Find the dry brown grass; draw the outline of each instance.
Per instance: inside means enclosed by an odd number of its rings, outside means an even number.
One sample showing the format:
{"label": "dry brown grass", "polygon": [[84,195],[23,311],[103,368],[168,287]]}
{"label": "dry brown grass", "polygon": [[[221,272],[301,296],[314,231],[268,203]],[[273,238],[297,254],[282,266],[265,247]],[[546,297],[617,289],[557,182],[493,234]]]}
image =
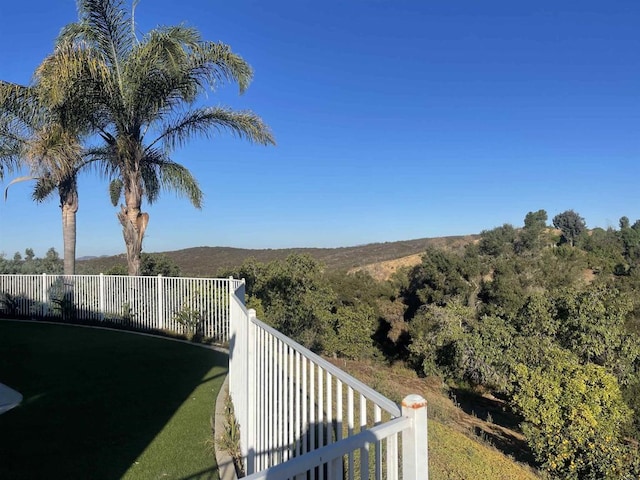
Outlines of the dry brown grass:
{"label": "dry brown grass", "polygon": [[385,281],[391,278],[391,277],[399,268],[412,267],[421,263],[422,253],[411,255],[397,259],[385,261],[350,269],[347,273],[354,273],[358,271],[363,271],[367,273],[372,277],[378,281]]}
{"label": "dry brown grass", "polygon": [[531,455],[526,445],[524,436],[516,428],[518,421],[509,412],[505,402],[487,392],[472,392],[447,388],[439,377],[421,378],[412,370],[399,363],[388,368],[374,362],[327,359],[397,403],[408,394],[417,393],[427,400],[430,421],[429,432],[429,449],[430,479],[477,479],[484,478],[533,480],[539,478],[535,470],[524,463],[531,461]]}

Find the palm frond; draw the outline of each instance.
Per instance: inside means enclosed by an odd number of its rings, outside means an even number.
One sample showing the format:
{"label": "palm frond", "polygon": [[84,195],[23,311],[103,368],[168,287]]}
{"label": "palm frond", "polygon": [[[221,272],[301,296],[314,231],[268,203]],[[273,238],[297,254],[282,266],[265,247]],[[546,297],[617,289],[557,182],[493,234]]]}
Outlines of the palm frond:
{"label": "palm frond", "polygon": [[183,26],[163,27],[152,30],[141,43],[132,49],[124,65],[124,75],[127,87],[125,103],[131,111],[136,112],[136,122],[141,125],[151,123],[180,104],[193,102],[202,89],[201,81],[194,81],[192,71],[192,49],[197,48],[201,37],[197,30]]}
{"label": "palm frond", "polygon": [[199,209],[202,207],[203,194],[197,181],[186,167],[172,161],[160,150],[150,150],[146,155],[142,174],[145,185],[145,192],[147,193],[150,204],[157,199],[160,190],[172,191],[178,195],[189,199],[193,206]]}
{"label": "palm frond", "polygon": [[37,121],[41,112],[37,104],[37,93],[34,88],[0,80],[0,111],[2,111],[4,119],[10,118],[25,125],[31,125]]}
{"label": "palm frond", "polygon": [[199,81],[204,80],[210,85],[214,87],[223,82],[235,82],[238,84],[240,93],[243,93],[248,87],[253,77],[253,71],[249,64],[240,56],[232,52],[229,46],[220,42],[203,42],[193,48],[190,56],[191,60],[191,74],[194,80]]}
{"label": "palm frond", "polygon": [[26,142],[26,138],[22,134],[20,127],[12,124],[7,117],[0,119],[0,179],[3,179],[5,171],[12,172],[19,168],[21,161],[21,153]]}
{"label": "palm frond", "polygon": [[131,25],[131,20],[127,14],[122,0],[78,0],[79,25],[73,25],[62,31],[59,40],[64,41],[70,39],[75,41],[82,40],[90,43],[99,51],[106,61],[115,71],[120,84],[121,82],[121,60],[125,58],[135,42],[135,36]]}
{"label": "palm frond", "polygon": [[100,177],[109,181],[119,177],[120,173],[119,167],[116,161],[113,159],[112,148],[105,147],[87,149],[84,157],[85,167],[87,169],[97,173]]}
{"label": "palm frond", "polygon": [[161,141],[170,151],[182,145],[195,136],[211,137],[215,132],[228,131],[240,138],[264,145],[270,144],[275,145],[275,140],[269,128],[260,117],[250,111],[242,111],[238,112],[219,107],[212,107],[193,110],[169,123],[164,126],[161,134],[150,146]]}
{"label": "palm frond", "polygon": [[37,202],[40,203],[50,197],[53,193],[59,187],[59,183],[55,179],[50,176],[44,176],[36,179],[36,184],[32,193],[32,199]]}
{"label": "palm frond", "polygon": [[82,161],[83,149],[77,136],[65,129],[61,125],[53,123],[44,126],[36,130],[24,149],[23,153],[33,172],[39,176],[47,174],[61,181],[66,178],[75,174]]}
{"label": "palm frond", "polygon": [[4,194],[4,200],[7,201],[8,197],[8,195],[9,187],[14,184],[26,181],[37,180],[37,177],[29,176],[22,176],[14,179],[10,182],[9,183],[5,189]]}
{"label": "palm frond", "polygon": [[154,163],[147,159],[147,160],[140,164],[140,169],[144,190],[147,200],[150,205],[154,203],[159,197],[161,191],[161,187],[158,176],[158,169]]}
{"label": "palm frond", "polygon": [[118,205],[119,200],[122,194],[123,186],[124,186],[122,180],[118,179],[115,179],[110,182],[109,187],[109,194],[111,202],[114,207]]}
{"label": "palm frond", "polygon": [[[107,106],[109,101],[117,101],[120,97],[117,93],[118,88],[111,69],[100,58],[99,54],[87,45],[76,45],[69,43],[61,43],[41,64],[36,71],[35,79],[39,88],[40,101],[66,120],[70,128],[80,129],[90,127],[98,129],[109,123],[109,110]],[[69,120],[76,120],[72,124]]]}

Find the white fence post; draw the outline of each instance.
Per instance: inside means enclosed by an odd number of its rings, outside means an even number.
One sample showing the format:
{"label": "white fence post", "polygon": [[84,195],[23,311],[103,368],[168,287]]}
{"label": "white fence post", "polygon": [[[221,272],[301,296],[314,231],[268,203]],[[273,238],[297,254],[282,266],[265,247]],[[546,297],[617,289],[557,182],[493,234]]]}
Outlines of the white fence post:
{"label": "white fence post", "polygon": [[253,322],[256,318],[256,311],[253,309],[249,309],[246,327],[246,388],[246,427],[245,427],[247,438],[250,439],[250,447],[247,453],[247,475],[251,474],[255,472],[255,461],[256,455],[255,446],[256,430],[255,426],[256,416],[256,402],[255,398],[256,392],[256,367],[254,358],[255,343],[254,334],[255,330]]}
{"label": "white fence post", "polygon": [[105,297],[105,287],[104,274],[100,272],[99,277],[99,301],[100,319],[104,322],[106,312]]}
{"label": "white fence post", "polygon": [[43,272],[42,277],[42,284],[41,282],[42,290],[41,294],[42,310],[42,314],[47,317],[49,310],[49,308],[47,296],[47,287],[46,289],[47,281],[47,274]]}
{"label": "white fence post", "polygon": [[[232,307],[231,303],[232,296],[234,293],[233,282],[232,283],[233,278],[231,275],[229,278],[228,276],[227,287],[227,300],[228,298],[227,305],[227,316],[230,320],[229,321],[231,322],[231,307]],[[239,299],[240,301],[244,303],[244,299]]]}
{"label": "white fence post", "polygon": [[412,421],[412,428],[403,430],[402,435],[402,450],[403,478],[406,480],[428,479],[428,449],[427,426],[427,403],[424,398],[416,394],[412,394],[404,398],[402,402],[402,412],[404,416],[409,417]]}
{"label": "white fence post", "polygon": [[229,388],[235,415],[240,427],[240,449],[246,471],[254,467],[248,463],[248,453],[253,446],[253,439],[248,436],[248,415],[247,410],[248,400],[246,395],[249,372],[246,349],[248,345],[247,334],[249,320],[240,298],[243,298],[244,285],[240,286],[236,292],[233,286],[232,278],[229,278],[228,284],[229,300],[228,304],[229,332]]}
{"label": "white fence post", "polygon": [[163,277],[161,273],[157,277],[157,301],[158,323],[158,327],[160,330],[164,329],[164,290]]}

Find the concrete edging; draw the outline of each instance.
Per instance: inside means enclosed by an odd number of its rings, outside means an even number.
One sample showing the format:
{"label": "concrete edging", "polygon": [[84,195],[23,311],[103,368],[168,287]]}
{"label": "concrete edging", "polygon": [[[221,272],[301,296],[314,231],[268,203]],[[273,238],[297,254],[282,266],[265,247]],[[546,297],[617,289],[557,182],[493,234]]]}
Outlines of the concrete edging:
{"label": "concrete edging", "polygon": [[227,375],[216,399],[214,418],[214,430],[213,434],[214,440],[214,449],[220,480],[238,480],[233,459],[227,451],[219,448],[217,444],[218,438],[225,433],[225,403],[228,392],[229,377]]}

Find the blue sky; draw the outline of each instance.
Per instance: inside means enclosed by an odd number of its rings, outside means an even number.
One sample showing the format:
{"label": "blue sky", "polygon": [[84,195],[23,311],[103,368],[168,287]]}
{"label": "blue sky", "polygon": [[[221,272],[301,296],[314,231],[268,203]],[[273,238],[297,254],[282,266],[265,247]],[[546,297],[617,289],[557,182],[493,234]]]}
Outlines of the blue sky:
{"label": "blue sky", "polygon": [[[141,0],[135,15],[142,32],[160,24],[186,23],[199,29],[205,39],[226,42],[252,65],[256,77],[248,90],[241,98],[233,84],[207,96],[206,103],[256,111],[270,125],[278,143],[275,147],[255,146],[227,136],[195,141],[173,155],[198,177],[205,195],[204,209],[196,210],[185,200],[166,192],[155,205],[145,208],[151,215],[143,250],[149,252],[173,250],[195,246],[230,246],[247,248],[332,247],[427,237],[476,233],[508,222],[520,227],[527,212],[545,208],[550,217],[570,208],[582,214],[589,227],[617,227],[619,217],[640,218],[640,37],[640,3],[636,1],[446,1],[360,0],[286,1]],[[38,63],[48,54],[61,27],[77,18],[73,0],[0,3],[0,78],[26,84]],[[31,246],[40,257],[52,246],[62,252],[61,223],[57,198],[39,206],[30,201],[30,184],[12,185],[7,202],[0,202],[0,251],[8,255]],[[81,177],[77,251],[79,256],[124,253],[120,226],[108,198],[106,182],[88,174]]]}

